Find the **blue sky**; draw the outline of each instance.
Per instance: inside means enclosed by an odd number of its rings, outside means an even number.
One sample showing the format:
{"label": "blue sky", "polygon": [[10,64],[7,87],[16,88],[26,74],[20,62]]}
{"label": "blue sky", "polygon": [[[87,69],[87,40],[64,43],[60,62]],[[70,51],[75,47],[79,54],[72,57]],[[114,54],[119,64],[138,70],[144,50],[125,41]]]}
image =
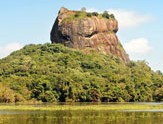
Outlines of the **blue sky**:
{"label": "blue sky", "polygon": [[154,70],[159,70],[163,71],[163,45],[162,41],[163,27],[163,1],[159,0],[156,1],[152,0],[139,0],[135,1],[129,0],[112,0],[78,0],[76,1],[68,0],[10,0],[1,0],[0,3],[0,59],[6,56],[13,51],[22,48],[24,45],[32,43],[38,44],[39,43],[45,43],[50,42],[50,31],[57,15],[59,9],[63,6],[74,10],[78,10],[83,7],[87,7],[87,11],[96,11],[101,12],[107,10],[111,13],[115,14],[115,16],[118,20],[119,24],[119,30],[117,34],[121,42],[132,60],[146,60],[149,64]]}

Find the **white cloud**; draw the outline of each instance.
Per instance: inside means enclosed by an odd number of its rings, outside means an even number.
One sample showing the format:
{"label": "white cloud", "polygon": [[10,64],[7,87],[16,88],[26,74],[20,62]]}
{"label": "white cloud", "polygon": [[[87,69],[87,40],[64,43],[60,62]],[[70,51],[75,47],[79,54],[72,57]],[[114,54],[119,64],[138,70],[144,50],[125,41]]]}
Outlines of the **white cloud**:
{"label": "white cloud", "polygon": [[12,52],[16,50],[18,50],[22,48],[23,46],[19,43],[10,43],[3,46],[0,46],[0,58],[6,57],[8,55]]}
{"label": "white cloud", "polygon": [[[152,20],[152,17],[148,15],[141,14],[133,11],[121,9],[108,9],[108,11],[107,9],[108,13],[110,13],[114,14],[117,20],[118,20],[119,26],[121,28],[126,28],[135,27],[141,25],[143,23],[144,23],[148,22]],[[102,11],[99,11],[95,9],[91,8],[86,10],[88,11],[86,12],[93,12],[98,11],[96,12],[102,13]]]}
{"label": "white cloud", "polygon": [[102,13],[97,10],[93,8],[86,9],[87,12],[97,12]]}
{"label": "white cloud", "polygon": [[145,55],[149,53],[151,53],[149,52],[153,49],[152,48],[149,44],[149,43],[148,39],[144,38],[136,38],[138,39],[134,39],[130,41],[125,44],[124,45],[124,49],[125,49],[128,54],[129,52],[129,56],[131,54],[136,54],[134,55],[138,54]]}
{"label": "white cloud", "polygon": [[109,9],[108,11],[109,13],[113,13],[117,19],[119,23],[119,27],[122,28],[134,27],[146,22],[148,22],[152,19],[151,16],[147,15],[140,14],[133,11],[131,11],[120,9]]}

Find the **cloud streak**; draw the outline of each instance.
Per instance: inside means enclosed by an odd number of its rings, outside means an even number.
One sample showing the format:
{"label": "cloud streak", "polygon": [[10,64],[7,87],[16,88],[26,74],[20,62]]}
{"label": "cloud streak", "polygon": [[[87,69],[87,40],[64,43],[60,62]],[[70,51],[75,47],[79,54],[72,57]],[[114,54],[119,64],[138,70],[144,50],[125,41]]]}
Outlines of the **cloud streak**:
{"label": "cloud streak", "polygon": [[[138,13],[134,11],[127,10],[121,9],[108,9],[108,11],[107,9],[108,13],[111,13],[109,14],[113,13],[118,21],[119,25],[119,26],[121,29],[124,28],[129,28],[138,26],[144,23],[149,22],[152,20],[152,16],[151,16],[144,14]],[[86,11],[88,12],[92,12],[96,11],[100,13],[102,13],[102,11],[99,11],[92,8],[91,8]]]}
{"label": "cloud streak", "polygon": [[136,54],[141,55],[145,55],[151,52],[152,48],[149,44],[149,43],[148,39],[144,38],[139,38],[131,40],[130,41],[124,44],[124,48],[127,52],[128,53],[130,54],[128,55],[133,54],[138,55]]}
{"label": "cloud streak", "polygon": [[23,46],[19,43],[10,43],[3,46],[0,46],[0,58],[3,58],[10,54],[11,52],[21,49]]}
{"label": "cloud streak", "polygon": [[119,23],[120,28],[124,28],[135,27],[141,25],[143,23],[145,23],[151,21],[152,17],[151,19],[151,16],[147,15],[145,15],[132,11],[125,10],[121,9],[109,9],[108,11],[109,13],[113,13],[117,19]]}

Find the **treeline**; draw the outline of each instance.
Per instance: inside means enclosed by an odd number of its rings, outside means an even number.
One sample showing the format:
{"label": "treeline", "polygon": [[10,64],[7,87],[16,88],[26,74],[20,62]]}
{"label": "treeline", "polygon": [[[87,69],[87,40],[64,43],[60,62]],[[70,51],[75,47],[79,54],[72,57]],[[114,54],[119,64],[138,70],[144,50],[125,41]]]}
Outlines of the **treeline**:
{"label": "treeline", "polygon": [[163,74],[159,71],[155,72],[147,65],[145,61],[131,62],[127,65],[114,56],[105,55],[94,53],[88,55],[80,51],[73,49],[65,47],[59,44],[55,44],[33,45],[31,44],[18,51],[14,52],[9,56],[5,58],[0,60],[0,102],[10,103],[11,102],[27,102],[31,101],[54,102],[144,102],[157,101],[155,102],[163,101]]}

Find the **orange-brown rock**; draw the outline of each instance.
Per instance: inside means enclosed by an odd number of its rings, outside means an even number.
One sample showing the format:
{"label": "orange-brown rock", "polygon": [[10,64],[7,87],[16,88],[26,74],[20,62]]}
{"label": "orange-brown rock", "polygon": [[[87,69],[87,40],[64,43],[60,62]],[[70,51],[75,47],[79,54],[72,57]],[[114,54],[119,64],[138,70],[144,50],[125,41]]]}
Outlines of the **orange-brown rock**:
{"label": "orange-brown rock", "polygon": [[[55,22],[51,31],[51,39],[52,43],[61,43],[69,47],[80,49],[84,50],[84,49],[88,50],[90,48],[104,54],[111,54],[119,58],[125,62],[125,63],[129,63],[129,58],[118,39],[116,33],[118,30],[118,23],[116,19],[114,18],[109,19],[98,16],[90,16],[92,17],[87,16],[81,17],[77,17],[80,16],[76,13],[81,13],[78,11],[71,11],[65,8],[61,8],[58,14],[58,16]],[[82,13],[84,13],[84,12],[80,12]]]}

